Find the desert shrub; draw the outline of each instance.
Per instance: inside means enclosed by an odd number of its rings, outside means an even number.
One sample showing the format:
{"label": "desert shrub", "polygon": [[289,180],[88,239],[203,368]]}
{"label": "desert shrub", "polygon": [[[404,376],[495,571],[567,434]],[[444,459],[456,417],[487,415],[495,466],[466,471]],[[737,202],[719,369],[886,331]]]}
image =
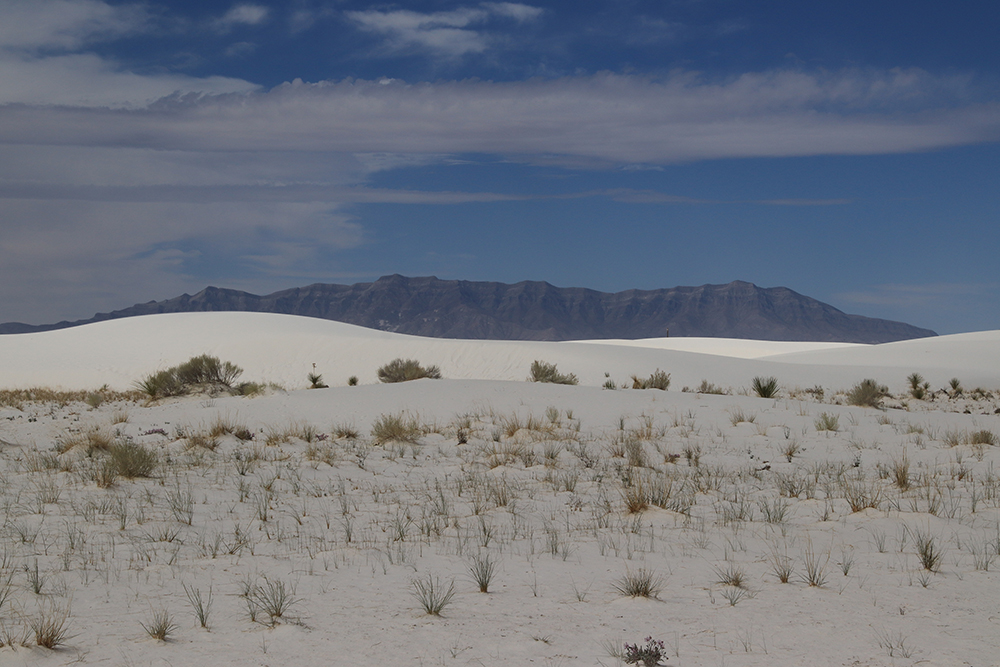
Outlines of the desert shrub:
{"label": "desert shrub", "polygon": [[[228,361],[224,362],[218,358],[206,354],[192,358],[177,366],[148,375],[136,382],[136,387],[152,399],[183,395],[198,385],[220,386],[231,390],[233,384],[244,370]],[[245,384],[239,386],[245,388]]]}
{"label": "desert shrub", "polygon": [[453,581],[445,588],[441,581],[436,577],[429,575],[423,579],[414,579],[411,583],[413,594],[428,615],[440,616],[443,610],[452,600],[455,593]]}
{"label": "desert shrub", "polygon": [[348,378],[348,385],[351,386],[357,386],[358,384],[358,377],[353,375]]}
{"label": "desert shrub", "polygon": [[753,378],[751,385],[752,390],[758,397],[765,398],[776,398],[778,395],[778,383],[777,378],[773,376],[763,377],[758,376]]}
{"label": "desert shrub", "polygon": [[110,458],[118,475],[126,478],[149,477],[153,474],[158,464],[158,457],[154,451],[138,443],[124,441],[114,444],[109,450]]}
{"label": "desert shrub", "polygon": [[54,649],[66,643],[69,638],[69,609],[61,609],[52,605],[42,609],[37,615],[27,619],[27,623],[37,645],[44,648]]}
{"label": "desert shrub", "polygon": [[875,379],[866,379],[855,385],[848,393],[847,396],[848,401],[851,405],[871,407],[877,408],[881,406],[883,398],[888,395],[888,388],[884,385],[880,385]]}
{"label": "desert shrub", "polygon": [[943,560],[944,553],[938,545],[935,538],[930,534],[920,530],[916,530],[914,536],[914,541],[920,563],[924,569],[930,572],[939,572]]}
{"label": "desert shrub", "polygon": [[236,396],[248,396],[246,397],[261,395],[265,390],[265,385],[260,383],[246,381],[248,382],[242,382],[231,389],[231,393]]}
{"label": "desert shrub", "polygon": [[271,580],[265,578],[263,584],[254,583],[248,586],[245,592],[245,600],[252,619],[256,620],[262,612],[268,616],[268,625],[273,626],[299,601],[294,595],[294,590],[280,580]]}
{"label": "desert shrub", "polygon": [[632,376],[633,384],[633,389],[657,389],[666,391],[669,387],[670,383],[670,374],[658,369],[651,374],[649,378],[642,379],[634,375]]}
{"label": "desert shrub", "polygon": [[173,632],[177,629],[177,625],[173,621],[172,617],[167,610],[163,609],[154,612],[147,622],[140,622],[140,624],[149,636],[154,639],[161,641],[166,641]]}
{"label": "desert shrub", "polygon": [[243,372],[240,367],[227,361],[223,362],[217,357],[206,354],[194,357],[174,368],[180,382],[185,385],[216,384],[230,387]]}
{"label": "desert shrub", "polygon": [[654,640],[651,636],[645,638],[645,645],[633,644],[625,643],[620,657],[627,664],[641,665],[644,667],[656,667],[661,664],[661,660],[665,659],[665,646],[663,641],[659,640]]}
{"label": "desert shrub", "polygon": [[696,390],[696,393],[705,394],[721,395],[727,393],[723,389],[704,379],[703,379]]}
{"label": "desert shrub", "polygon": [[398,414],[394,415],[382,414],[373,424],[371,434],[377,445],[389,442],[406,442],[415,443],[423,433],[420,423],[415,417]]}
{"label": "desert shrub", "polygon": [[656,598],[662,589],[663,581],[654,571],[641,568],[634,572],[627,570],[625,574],[613,583],[614,589],[624,596],[637,597]]}
{"label": "desert shrub", "polygon": [[961,395],[963,391],[960,380],[956,377],[949,381],[950,392],[953,397]]}
{"label": "desert shrub", "polygon": [[321,374],[311,372],[307,376],[310,383],[310,389],[317,389],[328,388],[328,385],[323,382],[323,379]]}
{"label": "desert shrub", "polygon": [[378,379],[384,383],[395,383],[425,378],[434,379],[441,379],[441,372],[437,366],[432,365],[425,368],[417,360],[397,358],[381,367],[377,371]]}
{"label": "desert shrub", "polygon": [[551,383],[569,385],[578,385],[578,379],[575,374],[565,374],[558,372],[556,364],[551,364],[540,360],[536,360],[531,364],[529,381],[536,382]]}
{"label": "desert shrub", "polygon": [[823,412],[815,420],[814,424],[817,431],[833,431],[835,432],[839,430],[839,415]]}
{"label": "desert shrub", "polygon": [[910,388],[909,393],[914,399],[922,400],[926,397],[931,384],[925,381],[923,377],[918,373],[913,373],[907,377]]}
{"label": "desert shrub", "polygon": [[497,562],[490,558],[489,553],[474,555],[469,566],[469,572],[481,593],[487,593],[490,585],[495,576],[498,566]]}
{"label": "desert shrub", "polygon": [[136,383],[137,388],[153,399],[176,396],[185,393],[186,389],[180,381],[173,369],[167,369],[148,375]]}
{"label": "desert shrub", "polygon": [[995,446],[998,444],[998,438],[991,430],[978,430],[969,434],[968,439],[968,443],[971,445],[978,445],[976,444]]}

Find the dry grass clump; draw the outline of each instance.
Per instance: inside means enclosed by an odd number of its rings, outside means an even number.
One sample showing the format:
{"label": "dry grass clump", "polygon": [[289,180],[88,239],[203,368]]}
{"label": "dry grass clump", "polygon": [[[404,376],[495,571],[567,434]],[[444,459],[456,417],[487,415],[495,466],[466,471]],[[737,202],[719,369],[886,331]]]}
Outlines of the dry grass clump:
{"label": "dry grass clump", "polygon": [[76,448],[80,448],[86,451],[87,456],[92,456],[95,452],[102,451],[109,451],[114,443],[114,438],[108,430],[97,427],[94,427],[82,433],[70,436],[61,440],[57,446],[58,453],[65,453]]}
{"label": "dry grass clump", "polygon": [[64,644],[70,639],[69,630],[69,621],[70,613],[68,608],[60,609],[53,604],[42,608],[37,615],[28,618],[27,623],[37,645],[49,649],[55,649]]}
{"label": "dry grass clump", "polygon": [[110,458],[118,475],[129,479],[151,477],[159,464],[159,458],[154,450],[133,442],[124,441],[114,444],[109,450]]}
{"label": "dry grass clump", "polygon": [[880,408],[883,400],[889,393],[888,388],[884,385],[880,385],[875,379],[866,379],[855,385],[848,393],[846,398],[851,405],[859,406]]}
{"label": "dry grass clump", "polygon": [[173,621],[172,617],[167,610],[163,609],[154,612],[147,622],[140,622],[140,624],[149,636],[154,639],[160,641],[166,641],[173,632],[177,629],[177,625]]}
{"label": "dry grass clump", "polygon": [[641,568],[634,572],[629,570],[621,577],[613,583],[613,588],[624,596],[632,597],[657,598],[662,589],[663,581],[654,571]]}
{"label": "dry grass clump", "polygon": [[578,379],[576,375],[572,373],[567,374],[561,373],[557,370],[556,364],[551,364],[540,360],[536,360],[531,364],[529,380],[533,382],[553,383],[567,385],[578,385]]}
{"label": "dry grass clump", "polygon": [[67,391],[57,390],[45,387],[36,387],[24,389],[8,389],[0,390],[0,407],[10,407],[20,410],[27,403],[49,403],[64,407],[76,402],[85,403],[89,406],[95,408],[106,402],[128,402],[140,400],[143,396],[142,392],[134,391],[113,391],[105,387],[95,390]]}
{"label": "dry grass clump", "polygon": [[440,616],[445,607],[450,604],[455,594],[454,581],[451,581],[446,588],[439,578],[429,575],[423,579],[414,579],[411,583],[413,594],[428,615]]}
{"label": "dry grass clump", "polygon": [[814,422],[814,426],[818,432],[826,431],[831,432],[835,432],[839,431],[839,415],[823,412],[818,416]]}
{"label": "dry grass clump", "polygon": [[649,378],[640,378],[636,375],[631,376],[633,381],[632,389],[657,389],[665,391],[669,388],[670,382],[670,374],[658,369],[651,374]]}
{"label": "dry grass clump", "polygon": [[423,429],[419,421],[416,417],[400,413],[395,415],[384,414],[377,418],[372,427],[371,434],[376,444],[384,444],[390,442],[416,443],[423,434]]}
{"label": "dry grass clump", "polygon": [[994,446],[998,445],[998,438],[996,434],[989,430],[978,430],[969,434],[968,439],[968,444],[973,445],[985,445]]}
{"label": "dry grass clump", "polygon": [[398,358],[377,369],[377,376],[380,382],[387,383],[395,383],[425,378],[434,379],[441,379],[442,375],[439,368],[435,365],[424,367],[416,360]]}

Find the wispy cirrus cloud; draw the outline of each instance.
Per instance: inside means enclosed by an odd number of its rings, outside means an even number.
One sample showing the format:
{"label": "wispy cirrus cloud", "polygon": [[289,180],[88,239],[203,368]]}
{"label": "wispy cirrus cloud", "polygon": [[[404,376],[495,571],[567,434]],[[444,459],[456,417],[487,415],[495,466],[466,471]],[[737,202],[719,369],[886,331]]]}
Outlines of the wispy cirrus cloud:
{"label": "wispy cirrus cloud", "polygon": [[[683,72],[661,80],[612,74],[517,82],[459,81],[413,84],[353,80],[310,84],[297,82],[261,92],[168,97],[142,108],[109,110],[45,106],[0,108],[0,142],[149,147],[186,150],[274,150],[412,154],[485,153],[519,156],[583,158],[618,164],[650,163],[655,164],[719,158],[903,153],[1000,139],[1000,102],[964,94],[961,81],[917,71],[854,71],[817,74],[794,70],[749,73],[723,81],[705,81]],[[5,90],[6,102],[17,102],[17,95]]]}
{"label": "wispy cirrus cloud", "polygon": [[424,13],[408,10],[380,10],[348,11],[344,15],[362,30],[382,37],[382,49],[388,52],[419,50],[447,57],[456,57],[472,53],[482,53],[491,45],[492,38],[487,28],[499,19],[512,19],[518,22],[532,21],[540,17],[544,10],[524,4],[505,2],[487,2],[477,6],[438,12]]}

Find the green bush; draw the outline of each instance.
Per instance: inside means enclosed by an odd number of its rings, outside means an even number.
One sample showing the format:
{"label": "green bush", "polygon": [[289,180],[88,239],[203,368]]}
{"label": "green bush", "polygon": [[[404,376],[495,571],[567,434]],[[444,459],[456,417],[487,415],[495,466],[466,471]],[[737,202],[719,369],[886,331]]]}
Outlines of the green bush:
{"label": "green bush", "polygon": [[156,452],[140,444],[126,441],[114,444],[109,451],[110,458],[118,475],[126,478],[151,477],[159,462]]}
{"label": "green bush", "polygon": [[565,374],[558,372],[556,365],[535,359],[530,368],[530,381],[535,382],[551,383],[567,385],[578,385],[578,379],[573,373]]}
{"label": "green bush", "polygon": [[777,378],[773,376],[765,377],[758,376],[753,378],[752,383],[752,389],[757,396],[763,398],[777,398],[779,391]]}
{"label": "green bush", "polygon": [[201,385],[218,386],[230,389],[243,371],[239,366],[206,354],[195,357],[177,366],[151,374],[136,382],[137,388],[153,399],[182,395],[190,391],[192,387]]}
{"label": "green bush", "polygon": [[882,401],[888,394],[888,388],[884,385],[880,385],[875,379],[866,379],[855,385],[847,395],[848,401],[851,405],[881,408]]}
{"label": "green bush", "polygon": [[397,358],[381,367],[377,371],[378,380],[384,383],[395,383],[426,378],[439,380],[442,376],[438,367],[433,365],[424,368],[417,360]]}

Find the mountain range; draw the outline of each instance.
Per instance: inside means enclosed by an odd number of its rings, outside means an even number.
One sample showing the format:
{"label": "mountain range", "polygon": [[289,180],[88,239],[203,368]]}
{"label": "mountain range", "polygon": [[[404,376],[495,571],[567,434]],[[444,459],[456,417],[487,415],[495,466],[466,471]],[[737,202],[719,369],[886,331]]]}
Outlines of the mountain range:
{"label": "mountain range", "polygon": [[935,332],[899,322],[852,315],[783,287],[763,288],[747,282],[607,293],[581,288],[559,288],[545,282],[526,281],[512,284],[389,275],[372,282],[351,285],[317,284],[261,295],[214,287],[162,301],[152,301],[108,313],[98,313],[91,319],[45,325],[14,323],[0,324],[0,334],[26,333],[66,328],[105,320],[151,314],[202,311],[245,311],[281,313],[329,319],[392,332],[442,338],[532,340],[633,339],[672,336],[726,337],[767,340],[875,343],[934,336]]}

